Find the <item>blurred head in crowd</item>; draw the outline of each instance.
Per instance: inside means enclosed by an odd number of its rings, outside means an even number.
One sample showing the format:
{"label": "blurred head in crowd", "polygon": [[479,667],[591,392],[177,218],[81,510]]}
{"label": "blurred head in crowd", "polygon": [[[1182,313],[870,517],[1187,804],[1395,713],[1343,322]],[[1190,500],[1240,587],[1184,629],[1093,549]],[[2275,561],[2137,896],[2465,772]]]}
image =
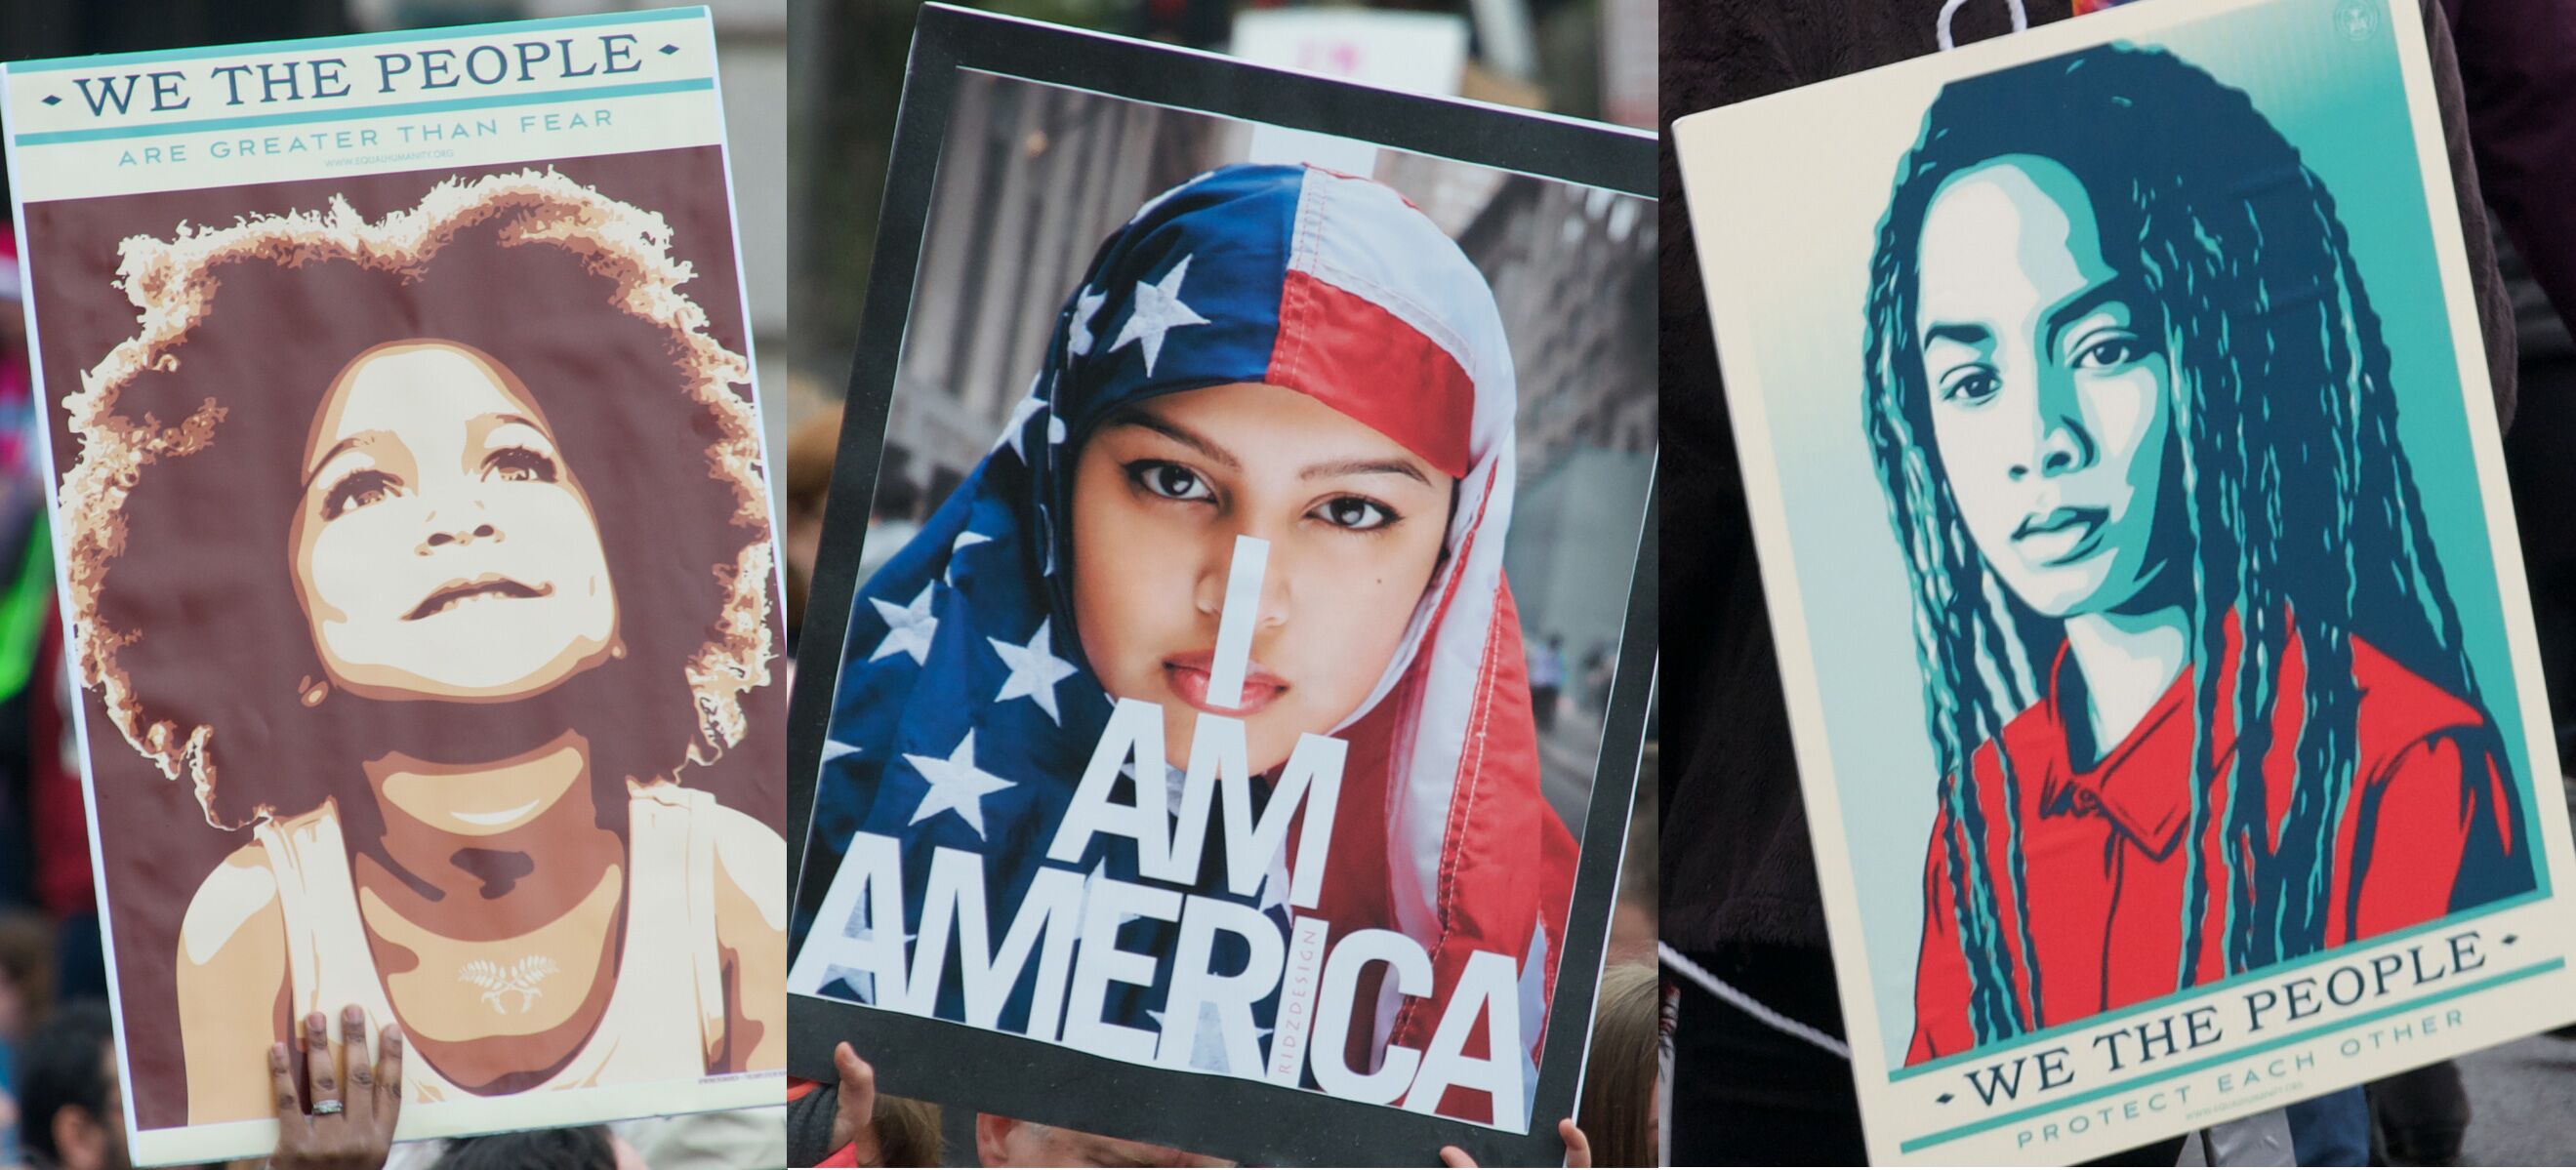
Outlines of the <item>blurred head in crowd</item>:
{"label": "blurred head in crowd", "polygon": [[1141,1142],[1117,1139],[981,1113],[975,1122],[979,1164],[988,1167],[1227,1167],[1234,1163]]}
{"label": "blurred head in crowd", "polygon": [[801,629],[804,608],[819,550],[825,506],[834,469],[843,410],[836,406],[806,419],[792,429],[787,439],[783,554],[785,562],[788,624],[792,632]]}
{"label": "blurred head in crowd", "polygon": [[84,1000],[56,1011],[30,1035],[18,1066],[23,1143],[33,1165],[41,1170],[129,1170],[122,1102],[112,1045],[113,1025],[106,1004]]}
{"label": "blurred head in crowd", "polygon": [[944,1164],[940,1108],[935,1104],[906,1098],[879,1096],[873,1116],[881,1164],[887,1166],[936,1166]]}
{"label": "blurred head in crowd", "polygon": [[14,1044],[23,1038],[29,1025],[44,1016],[51,1003],[53,971],[53,929],[42,915],[26,910],[0,911],[0,1047]]}
{"label": "blurred head in crowd", "polygon": [[1584,1079],[1578,1123],[1593,1145],[1595,1166],[1657,1166],[1657,1108],[1660,1073],[1662,1001],[1659,969],[1651,964],[1619,964],[1603,971],[1594,1021],[1591,1052]]}
{"label": "blurred head in crowd", "polygon": [[603,1125],[488,1135],[451,1141],[431,1170],[649,1170],[635,1150]]}

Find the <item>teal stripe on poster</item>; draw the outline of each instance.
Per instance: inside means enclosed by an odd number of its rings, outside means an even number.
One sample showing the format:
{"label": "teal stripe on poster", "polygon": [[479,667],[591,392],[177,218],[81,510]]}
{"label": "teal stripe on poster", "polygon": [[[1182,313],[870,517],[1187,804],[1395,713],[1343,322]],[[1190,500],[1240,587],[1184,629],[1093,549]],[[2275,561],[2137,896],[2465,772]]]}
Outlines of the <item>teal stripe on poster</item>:
{"label": "teal stripe on poster", "polygon": [[413,115],[448,113],[583,100],[603,100],[713,89],[711,78],[596,87],[294,113],[25,134],[14,138],[15,145],[25,147],[183,134],[269,128],[291,125]]}
{"label": "teal stripe on poster", "polygon": [[326,48],[359,47],[506,33],[542,32],[617,24],[636,24],[696,18],[707,14],[703,6],[638,12],[615,12],[528,20],[388,31],[331,38],[284,40],[188,48],[93,55],[11,63],[8,68],[11,73],[35,73]]}
{"label": "teal stripe on poster", "polygon": [[[2547,897],[2547,889],[2539,889],[2465,910],[2407,928],[2205,984],[2198,984],[2163,996],[2118,1008],[2115,1012],[2048,1027],[2010,1040],[2017,1048],[2078,1031],[2107,1027],[2117,1018],[2138,1018],[2175,1003],[2259,981],[2277,978],[2299,969],[2334,960],[2349,959],[2360,951],[2389,946],[2412,937],[2429,935]],[[1996,1058],[1996,1048],[1973,1049],[1919,1064],[1893,1069],[1887,1076],[1891,1084],[1967,1063]]]}
{"label": "teal stripe on poster", "polygon": [[2363,1025],[2383,1018],[2562,969],[2565,959],[2553,958],[2546,961],[2447,990],[2285,1036],[2251,1047],[2232,1051],[2107,1086],[2061,1100],[1905,1141],[1899,1149],[1906,1154],[2050,1113],[2056,1113],[2151,1082],[2171,1081],[2220,1064],[2243,1060],[2271,1050]]}

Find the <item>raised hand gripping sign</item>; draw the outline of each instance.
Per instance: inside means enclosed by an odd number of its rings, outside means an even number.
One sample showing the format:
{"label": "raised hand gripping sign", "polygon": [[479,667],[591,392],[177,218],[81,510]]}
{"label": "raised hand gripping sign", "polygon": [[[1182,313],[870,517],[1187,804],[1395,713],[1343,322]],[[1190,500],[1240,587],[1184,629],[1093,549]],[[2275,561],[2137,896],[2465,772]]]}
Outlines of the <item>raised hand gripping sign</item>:
{"label": "raised hand gripping sign", "polygon": [[2417,10],[2408,0],[2229,0],[2125,8],[1677,121],[1674,145],[1688,191],[1781,661],[1870,1150],[1879,1161],[2071,1163],[2323,1093],[2539,1030],[2576,1015],[2566,900],[2569,840],[2488,382]]}

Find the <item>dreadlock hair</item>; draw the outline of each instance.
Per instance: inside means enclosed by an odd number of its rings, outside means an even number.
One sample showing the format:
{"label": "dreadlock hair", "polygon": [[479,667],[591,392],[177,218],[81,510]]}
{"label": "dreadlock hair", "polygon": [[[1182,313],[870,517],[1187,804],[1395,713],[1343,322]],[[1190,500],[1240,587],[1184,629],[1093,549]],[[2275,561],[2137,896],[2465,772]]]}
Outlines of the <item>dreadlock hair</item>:
{"label": "dreadlock hair", "polygon": [[[2141,284],[2169,360],[2170,479],[2157,527],[2186,537],[2160,571],[2186,599],[2195,678],[2191,792],[2178,987],[2196,982],[2211,898],[2224,899],[2223,971],[2242,972],[2322,949],[2334,900],[2355,891],[2366,859],[2333,874],[2335,834],[2355,785],[2358,698],[2351,643],[2354,633],[2484,713],[2408,460],[2399,446],[2387,348],[2329,191],[2245,94],[2164,51],[2114,44],[1948,84],[1930,108],[1878,231],[1868,296],[1865,425],[1889,514],[1914,587],[1913,624],[1947,826],[1941,842],[1972,990],[1968,1014],[1981,1044],[2045,1027],[2020,840],[2018,776],[1996,742],[2006,816],[2001,874],[1990,860],[1974,756],[2045,690],[2040,678],[2061,631],[2005,591],[1965,528],[1932,438],[1928,383],[1917,330],[1917,249],[1930,205],[1948,179],[2003,156],[2038,156],[2064,165],[2092,198],[2105,258]],[[2272,742],[2286,652],[2294,637],[2306,663],[2296,744]],[[2231,616],[2241,638],[2228,713],[2239,745],[2220,776],[2210,748],[2228,673]],[[2295,751],[2299,783],[2278,818],[2267,805],[2263,763],[2274,750]],[[2218,836],[2226,888],[2213,891],[2203,855],[2216,783],[2225,784]],[[2008,880],[2018,929],[2007,939],[1997,889]]]}

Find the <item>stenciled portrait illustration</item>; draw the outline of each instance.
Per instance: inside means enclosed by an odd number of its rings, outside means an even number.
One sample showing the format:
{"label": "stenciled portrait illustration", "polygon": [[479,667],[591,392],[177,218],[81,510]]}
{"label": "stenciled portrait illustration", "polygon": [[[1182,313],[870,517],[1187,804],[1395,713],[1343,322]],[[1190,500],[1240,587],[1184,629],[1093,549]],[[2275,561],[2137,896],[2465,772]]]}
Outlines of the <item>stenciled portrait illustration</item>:
{"label": "stenciled portrait illustration", "polygon": [[[1519,1129],[1526,1111],[1573,897],[1577,845],[1651,466],[1654,390],[1644,345],[1590,361],[1521,357],[1567,329],[1551,277],[1613,298],[1596,329],[1617,340],[1652,241],[1650,203],[1393,152],[1362,154],[1357,174],[1265,150],[1265,129],[982,80],[966,99],[1063,110],[1105,137],[1062,163],[1196,176],[1067,197],[1108,230],[1080,238],[1026,345],[951,343],[941,234],[958,226],[935,218],[906,352],[907,373],[1014,380],[958,473],[907,448],[962,425],[918,383],[898,384],[884,465],[827,737],[790,988],[1045,1039],[1101,1056],[1243,1077]],[[953,131],[941,179],[986,158]],[[1113,155],[1120,118],[1144,157]]]}
{"label": "stenciled portrait illustration", "polygon": [[2520,781],[2467,649],[2444,529],[2429,519],[2407,443],[2372,271],[2358,263],[2334,193],[2248,95],[2166,49],[2111,45],[1948,83],[1925,116],[1879,226],[1868,282],[1864,431],[1913,598],[1911,624],[1935,775],[1918,778],[1939,804],[1922,865],[1923,914],[1908,1065],[1930,1061],[2439,918],[2533,889],[2536,876]]}
{"label": "stenciled portrait illustration", "polygon": [[[195,838],[231,830],[231,854],[199,872],[170,949],[154,954],[120,933],[119,967],[172,965],[188,1124],[273,1116],[261,1061],[270,1041],[294,1041],[306,1013],[363,1005],[371,1032],[398,1023],[410,1044],[404,1081],[419,1102],[701,1078],[783,1065],[783,863],[775,812],[730,807],[690,781],[733,748],[775,769],[775,574],[749,362],[715,339],[663,217],[546,169],[428,183],[416,204],[370,219],[343,201],[126,238],[118,277],[141,328],[94,362],[62,404],[69,438],[61,488],[77,680],[95,696],[88,742],[102,777],[130,754],[192,792],[206,824],[162,828],[182,856]],[[110,857],[106,899],[147,913],[154,896]],[[102,778],[97,798],[103,829],[134,804]],[[129,979],[128,1027],[153,1022]]]}

